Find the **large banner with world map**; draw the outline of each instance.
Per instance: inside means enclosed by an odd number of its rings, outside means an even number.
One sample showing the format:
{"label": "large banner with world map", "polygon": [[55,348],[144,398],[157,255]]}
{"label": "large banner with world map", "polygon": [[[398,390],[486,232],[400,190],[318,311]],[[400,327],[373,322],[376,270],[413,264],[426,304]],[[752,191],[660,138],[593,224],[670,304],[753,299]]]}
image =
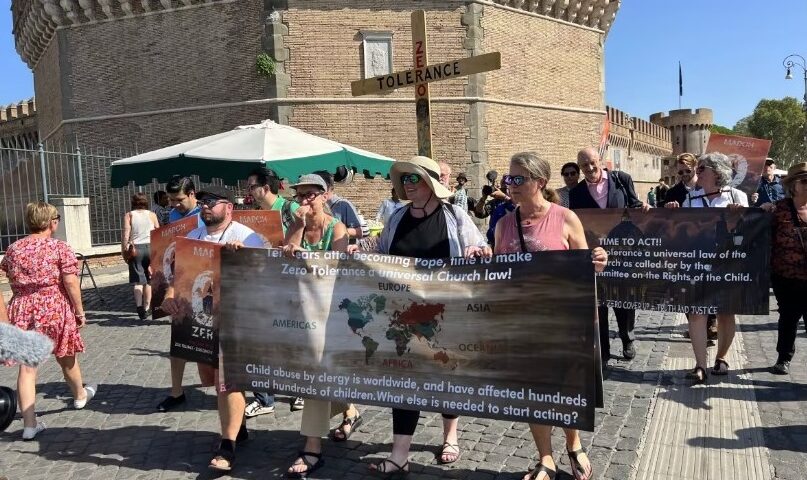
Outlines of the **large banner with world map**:
{"label": "large banner with world map", "polygon": [[303,397],[536,423],[592,430],[598,385],[594,274],[589,251],[551,252],[502,255],[489,259],[418,260],[413,258],[364,253],[352,257],[336,252],[305,252],[302,258],[283,258],[278,250],[222,252],[220,339],[226,382],[237,389],[283,393]]}

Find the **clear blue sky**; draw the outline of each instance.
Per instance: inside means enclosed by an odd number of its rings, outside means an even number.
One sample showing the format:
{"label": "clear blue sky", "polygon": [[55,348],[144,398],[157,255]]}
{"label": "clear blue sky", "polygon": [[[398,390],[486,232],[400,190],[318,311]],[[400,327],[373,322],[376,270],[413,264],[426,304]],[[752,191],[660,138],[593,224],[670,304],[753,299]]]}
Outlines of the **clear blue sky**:
{"label": "clear blue sky", "polygon": [[731,128],[741,118],[751,113],[760,99],[793,96],[800,100],[804,93],[803,72],[794,73],[794,80],[786,80],[782,60],[792,52],[807,57],[807,0],[777,0],[762,2],[742,0],[624,0],[606,41],[606,103],[645,120],[651,113],[678,109],[678,60],[682,64],[684,89],[682,108],[706,107],[713,109],[715,122]]}
{"label": "clear blue sky", "polygon": [[[741,118],[751,113],[760,99],[792,96],[801,99],[804,92],[800,72],[790,81],[784,81],[783,57],[791,53],[807,54],[807,0],[777,0],[769,2],[753,2],[742,0],[624,0],[606,42],[606,99],[608,104],[639,117],[646,118],[652,113],[678,108],[678,60],[682,62],[684,79],[683,108],[708,107],[714,110],[716,123],[731,127]],[[0,106],[33,96],[33,83],[31,74],[14,49],[10,7],[11,0],[0,0]]]}

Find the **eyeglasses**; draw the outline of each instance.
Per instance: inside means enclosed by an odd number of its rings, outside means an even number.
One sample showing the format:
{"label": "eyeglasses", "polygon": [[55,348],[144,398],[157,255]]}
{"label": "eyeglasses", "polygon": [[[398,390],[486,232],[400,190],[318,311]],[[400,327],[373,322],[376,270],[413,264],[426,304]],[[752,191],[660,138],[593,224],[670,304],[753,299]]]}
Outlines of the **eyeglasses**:
{"label": "eyeglasses", "polygon": [[678,175],[682,175],[686,174],[688,175],[692,173],[692,170],[688,169],[684,169],[686,170],[680,170],[678,171]]}
{"label": "eyeglasses", "polygon": [[503,181],[505,185],[511,185],[520,186],[530,179],[522,175],[517,175],[513,176],[509,175],[503,175]]}
{"label": "eyeglasses", "polygon": [[406,173],[401,175],[400,179],[402,184],[417,184],[421,181],[422,177],[416,173]]}
{"label": "eyeglasses", "polygon": [[696,172],[698,173],[702,173],[706,168],[711,168],[704,165],[700,165],[696,168]]}
{"label": "eyeglasses", "polygon": [[562,172],[561,176],[562,175],[564,177],[570,177],[579,175],[580,174],[576,171],[568,171],[566,172]]}
{"label": "eyeglasses", "polygon": [[293,196],[293,199],[299,203],[306,201],[310,202],[325,192],[310,192],[303,194],[298,194]]}
{"label": "eyeglasses", "polygon": [[217,205],[221,203],[228,203],[228,200],[213,197],[209,197],[204,199],[197,199],[197,205],[201,207],[213,208]]}
{"label": "eyeglasses", "polygon": [[255,189],[264,186],[257,183],[254,184],[251,184],[247,185],[247,190],[248,192],[252,192]]}
{"label": "eyeglasses", "polygon": [[61,217],[62,216],[58,214],[50,220],[54,221],[52,220],[59,221],[60,221]]}

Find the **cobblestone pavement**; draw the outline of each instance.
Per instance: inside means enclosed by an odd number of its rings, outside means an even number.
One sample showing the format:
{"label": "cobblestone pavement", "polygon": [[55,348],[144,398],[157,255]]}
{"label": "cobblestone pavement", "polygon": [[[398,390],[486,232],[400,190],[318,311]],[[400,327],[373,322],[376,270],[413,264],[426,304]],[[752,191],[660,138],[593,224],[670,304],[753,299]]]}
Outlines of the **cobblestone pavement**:
{"label": "cobblestone pavement", "polygon": [[[49,428],[32,442],[21,442],[22,421],[18,418],[0,438],[0,477],[16,479],[153,479],[218,478],[206,469],[219,433],[213,390],[187,387],[188,401],[185,407],[169,413],[156,413],[155,406],[166,394],[170,384],[167,351],[169,331],[166,321],[137,320],[128,285],[101,287],[105,305],[87,289],[84,295],[90,323],[83,333],[89,351],[80,357],[85,382],[99,382],[98,395],[82,412],[69,408],[69,394],[55,362],[49,360],[40,370],[36,409]],[[597,411],[595,432],[581,434],[599,480],[635,478],[639,460],[637,452],[652,413],[653,397],[666,374],[661,367],[671,347],[676,321],[675,315],[637,312],[637,357],[632,361],[615,360],[605,383],[605,408]],[[423,413],[414,439],[411,458],[413,479],[517,479],[536,463],[536,449],[526,425],[466,417],[460,419],[461,460],[449,466],[438,465],[435,455],[442,440],[440,415]],[[804,420],[807,409],[804,364],[798,356],[791,377],[774,377],[764,371],[775,359],[775,313],[768,317],[750,317],[743,327],[752,375],[777,480],[804,478],[797,473],[807,471],[807,428]],[[302,445],[298,432],[301,412],[290,412],[287,403],[278,403],[276,413],[247,420],[251,439],[238,449],[236,466],[231,476],[217,477],[245,479],[280,478]],[[391,419],[388,408],[363,407],[364,423],[347,443],[325,442],[325,466],[311,477],[325,479],[368,479],[367,464],[388,454],[391,437]],[[556,478],[571,479],[561,431],[555,430],[556,459],[564,473]],[[16,369],[4,368],[0,370],[0,384],[12,386],[16,380]],[[186,369],[185,385],[199,384],[195,368]],[[798,348],[805,351],[805,339],[800,337]]]}

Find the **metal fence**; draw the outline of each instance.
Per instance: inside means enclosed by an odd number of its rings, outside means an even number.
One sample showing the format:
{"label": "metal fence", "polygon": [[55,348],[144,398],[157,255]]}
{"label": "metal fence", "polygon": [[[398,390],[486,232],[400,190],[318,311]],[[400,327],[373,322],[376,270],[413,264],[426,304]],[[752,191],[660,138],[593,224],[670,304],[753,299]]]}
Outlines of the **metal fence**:
{"label": "metal fence", "polygon": [[[40,145],[39,149],[24,149],[0,147],[0,193],[4,201],[0,209],[0,253],[4,252],[8,245],[27,235],[24,214],[26,204],[35,201],[48,201],[58,197],[86,197],[90,199],[89,211],[92,245],[96,246],[116,244],[121,241],[121,221],[125,212],[129,210],[132,194],[143,191],[152,200],[154,192],[165,189],[165,184],[156,182],[138,188],[132,184],[122,188],[110,188],[110,165],[113,161],[136,154],[136,152],[118,149],[66,146]],[[209,184],[200,184],[198,177],[192,177],[198,189]],[[214,179],[213,184],[221,185],[221,181]]]}

